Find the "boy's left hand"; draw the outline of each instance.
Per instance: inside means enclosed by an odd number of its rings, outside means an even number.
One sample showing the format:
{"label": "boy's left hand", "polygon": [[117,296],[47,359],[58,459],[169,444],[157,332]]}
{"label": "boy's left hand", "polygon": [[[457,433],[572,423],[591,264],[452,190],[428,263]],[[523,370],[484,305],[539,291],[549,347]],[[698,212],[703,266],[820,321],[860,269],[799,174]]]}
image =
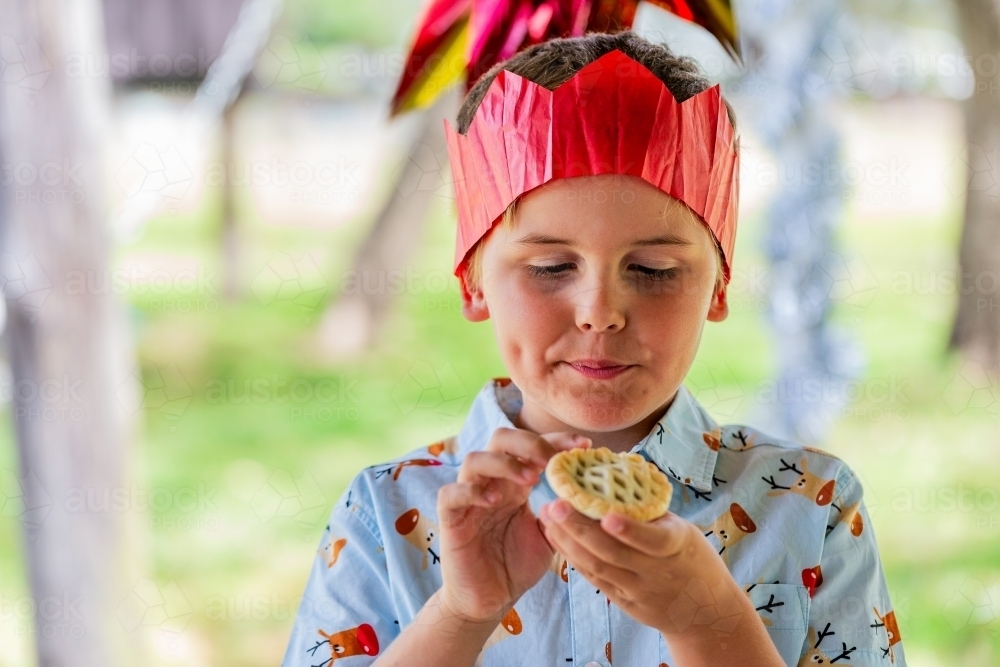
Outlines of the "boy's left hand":
{"label": "boy's left hand", "polygon": [[[553,549],[564,555],[569,563],[614,603],[637,621],[659,630],[667,640],[702,629],[708,631],[708,625],[692,627],[694,613],[691,600],[678,600],[682,593],[697,601],[697,605],[715,605],[715,609],[702,609],[698,613],[711,615],[715,619],[731,619],[746,608],[745,593],[732,577],[717,551],[696,525],[670,512],[651,522],[640,522],[617,512],[610,512],[598,522],[580,513],[564,500],[558,499],[541,507],[539,513],[546,537]],[[705,618],[700,621],[711,625],[712,619]]]}

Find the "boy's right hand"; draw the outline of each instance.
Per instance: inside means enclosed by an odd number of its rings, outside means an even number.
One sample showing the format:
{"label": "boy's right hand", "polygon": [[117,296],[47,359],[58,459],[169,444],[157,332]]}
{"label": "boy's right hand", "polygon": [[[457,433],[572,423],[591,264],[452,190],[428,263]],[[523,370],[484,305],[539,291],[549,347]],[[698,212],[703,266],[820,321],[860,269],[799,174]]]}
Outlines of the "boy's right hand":
{"label": "boy's right hand", "polygon": [[554,553],[527,501],[549,459],[559,451],[590,445],[590,439],[566,431],[540,435],[521,429],[497,428],[485,450],[467,453],[460,468],[457,482],[445,485],[439,490],[437,504],[440,533],[441,563],[443,584],[437,595],[449,611],[474,622],[499,622],[512,605],[544,575],[551,563]]}

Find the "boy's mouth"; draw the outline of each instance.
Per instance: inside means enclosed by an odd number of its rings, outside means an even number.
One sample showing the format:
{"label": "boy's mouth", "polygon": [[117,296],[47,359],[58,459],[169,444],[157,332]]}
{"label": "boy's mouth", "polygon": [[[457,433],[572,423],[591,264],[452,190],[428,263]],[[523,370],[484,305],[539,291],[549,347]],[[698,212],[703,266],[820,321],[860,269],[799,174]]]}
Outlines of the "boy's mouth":
{"label": "boy's mouth", "polygon": [[571,366],[586,377],[597,379],[605,379],[614,377],[626,371],[635,365],[623,364],[612,360],[590,359],[581,359],[576,361],[566,362]]}

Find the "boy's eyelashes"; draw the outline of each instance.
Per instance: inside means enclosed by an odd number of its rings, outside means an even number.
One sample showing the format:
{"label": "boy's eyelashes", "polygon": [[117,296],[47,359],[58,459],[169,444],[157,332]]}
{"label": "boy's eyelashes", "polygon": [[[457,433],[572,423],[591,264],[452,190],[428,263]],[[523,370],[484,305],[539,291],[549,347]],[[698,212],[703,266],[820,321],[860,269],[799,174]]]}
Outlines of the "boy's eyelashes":
{"label": "boy's eyelashes", "polygon": [[[568,275],[568,271],[576,266],[571,261],[553,265],[527,265],[527,271],[534,276],[544,278],[560,278]],[[633,263],[628,265],[628,269],[635,272],[638,278],[649,280],[665,280],[674,277],[677,271],[676,267],[664,269],[657,269]]]}

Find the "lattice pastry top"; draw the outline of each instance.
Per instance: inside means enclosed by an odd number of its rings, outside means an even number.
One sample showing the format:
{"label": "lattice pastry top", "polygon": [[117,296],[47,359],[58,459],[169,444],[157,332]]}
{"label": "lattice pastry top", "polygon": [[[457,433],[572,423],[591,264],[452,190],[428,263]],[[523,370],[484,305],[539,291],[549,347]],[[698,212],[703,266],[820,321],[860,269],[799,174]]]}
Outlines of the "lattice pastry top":
{"label": "lattice pastry top", "polygon": [[625,514],[639,521],[648,521],[659,517],[666,513],[671,499],[673,488],[668,478],[653,464],[637,453],[615,453],[605,447],[593,448],[575,448],[557,453],[550,458],[545,470],[548,481],[554,492],[586,516],[598,520],[611,510]]}

